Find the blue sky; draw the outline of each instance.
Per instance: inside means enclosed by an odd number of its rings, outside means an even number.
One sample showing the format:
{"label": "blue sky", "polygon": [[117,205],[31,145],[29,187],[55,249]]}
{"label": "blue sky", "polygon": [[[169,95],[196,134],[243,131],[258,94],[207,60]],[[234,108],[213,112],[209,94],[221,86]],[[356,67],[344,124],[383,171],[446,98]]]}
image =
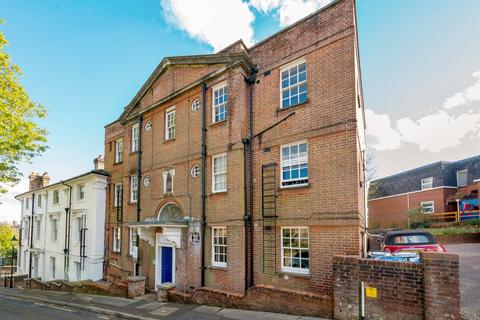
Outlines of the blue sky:
{"label": "blue sky", "polygon": [[[0,19],[7,21],[0,28],[10,42],[7,51],[24,72],[22,82],[33,100],[44,104],[49,112],[48,118],[41,123],[49,132],[49,150],[31,164],[22,164],[22,170],[26,176],[32,171],[41,172],[48,171],[54,182],[91,169],[92,159],[103,152],[104,125],[115,120],[164,56],[210,53],[242,36],[247,43],[255,43],[320,7],[331,0],[118,0],[114,1],[76,0],[66,1],[0,0]],[[369,140],[371,149],[376,155],[379,176],[441,159],[456,159],[479,153],[480,105],[475,85],[478,81],[480,89],[480,60],[479,23],[480,1],[472,0],[358,0],[359,31],[365,102],[369,118]],[[26,187],[24,182],[0,200],[0,221],[18,217],[20,212],[12,196]],[[429,139],[429,135],[441,137]]]}

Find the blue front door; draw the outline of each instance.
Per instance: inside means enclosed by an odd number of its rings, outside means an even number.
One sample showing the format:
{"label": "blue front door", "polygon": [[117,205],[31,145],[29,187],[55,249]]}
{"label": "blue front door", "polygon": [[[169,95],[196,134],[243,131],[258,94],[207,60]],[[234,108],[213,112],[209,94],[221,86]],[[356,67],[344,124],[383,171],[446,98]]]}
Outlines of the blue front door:
{"label": "blue front door", "polygon": [[162,254],[161,279],[161,283],[170,282],[172,282],[172,247],[162,247]]}

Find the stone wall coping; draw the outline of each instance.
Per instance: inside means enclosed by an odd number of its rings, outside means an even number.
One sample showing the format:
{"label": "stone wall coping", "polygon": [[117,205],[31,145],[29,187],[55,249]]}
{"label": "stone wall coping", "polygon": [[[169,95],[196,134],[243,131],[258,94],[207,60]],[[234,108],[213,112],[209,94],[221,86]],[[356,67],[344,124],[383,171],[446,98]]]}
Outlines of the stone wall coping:
{"label": "stone wall coping", "polygon": [[176,287],[176,285],[172,283],[163,283],[158,285],[157,284],[157,288],[163,290],[167,290],[172,289]]}
{"label": "stone wall coping", "polygon": [[127,281],[130,282],[145,281],[146,279],[146,277],[144,276],[130,276],[132,277],[127,277]]}

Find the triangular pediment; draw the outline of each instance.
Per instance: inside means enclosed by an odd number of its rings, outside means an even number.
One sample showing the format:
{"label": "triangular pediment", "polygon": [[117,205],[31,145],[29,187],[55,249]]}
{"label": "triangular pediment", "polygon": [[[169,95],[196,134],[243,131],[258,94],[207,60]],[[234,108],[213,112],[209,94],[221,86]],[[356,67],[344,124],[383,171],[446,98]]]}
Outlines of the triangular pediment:
{"label": "triangular pediment", "polygon": [[146,110],[150,108],[157,103],[172,98],[190,88],[214,76],[235,66],[240,65],[249,73],[253,65],[245,53],[216,53],[218,54],[188,56],[170,57],[164,58],[144,84],[132,100],[126,107],[119,119],[120,122],[124,123]]}

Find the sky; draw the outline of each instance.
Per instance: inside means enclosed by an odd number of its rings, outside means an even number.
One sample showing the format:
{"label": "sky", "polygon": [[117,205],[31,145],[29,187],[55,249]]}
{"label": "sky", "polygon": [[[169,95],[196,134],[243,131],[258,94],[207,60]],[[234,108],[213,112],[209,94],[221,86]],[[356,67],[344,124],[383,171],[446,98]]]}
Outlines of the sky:
{"label": "sky", "polygon": [[[103,153],[104,126],[117,118],[164,56],[213,53],[240,38],[250,46],[327,4],[332,0],[43,0],[0,0],[0,19],[7,21],[0,28],[10,43],[6,50],[23,72],[22,83],[33,100],[43,104],[49,112],[48,117],[39,123],[48,130],[48,150],[31,163],[22,163],[20,167],[25,176],[21,183],[0,198],[0,221],[20,218],[20,207],[13,195],[26,191],[30,172],[48,172],[54,182],[93,169],[92,159]],[[367,142],[369,151],[375,155],[377,178],[438,160],[455,160],[479,154],[480,143],[480,49],[478,16],[480,0],[357,0],[360,53],[367,123]]]}

